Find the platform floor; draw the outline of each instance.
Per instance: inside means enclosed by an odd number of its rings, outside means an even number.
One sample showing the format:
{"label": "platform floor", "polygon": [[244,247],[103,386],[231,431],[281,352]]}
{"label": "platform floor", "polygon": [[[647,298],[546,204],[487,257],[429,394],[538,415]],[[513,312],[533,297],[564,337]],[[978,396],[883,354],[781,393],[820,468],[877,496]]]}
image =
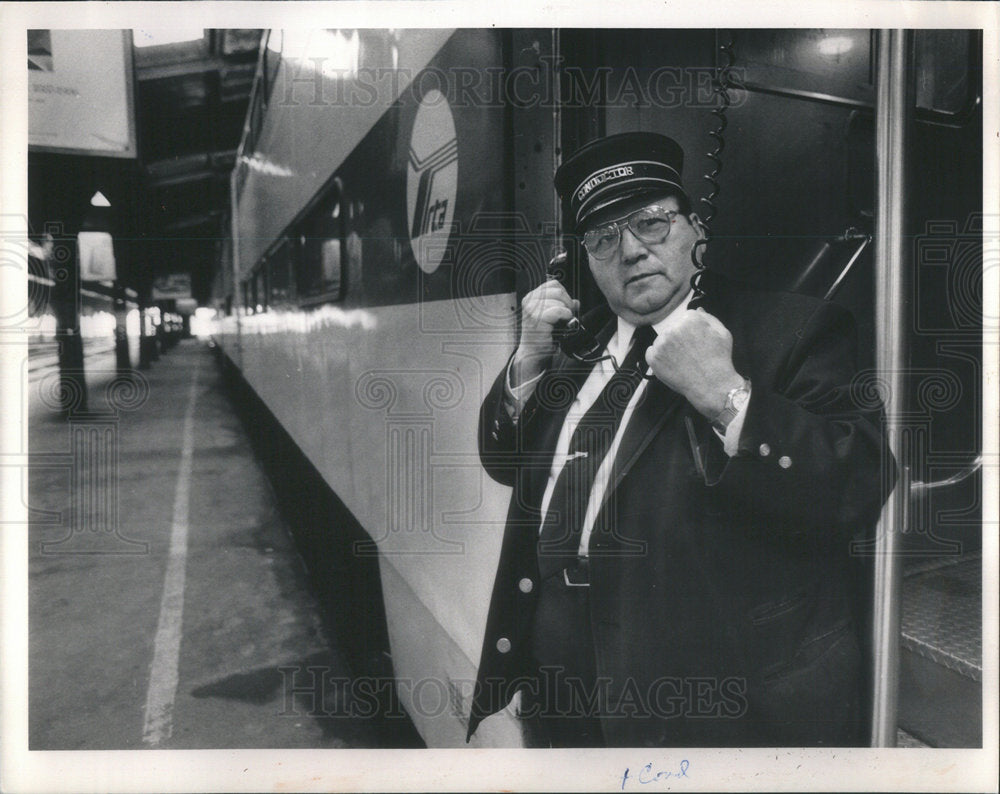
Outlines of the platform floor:
{"label": "platform floor", "polygon": [[318,605],[273,494],[228,399],[213,353],[202,341],[186,340],[139,374],[137,389],[115,377],[112,355],[87,360],[88,413],[63,417],[53,407],[53,379],[41,371],[31,376],[29,401],[30,474],[27,501],[31,512],[29,586],[30,750],[85,750],[146,748],[314,748],[378,746],[374,726],[349,714],[342,701],[347,668],[324,629]]}

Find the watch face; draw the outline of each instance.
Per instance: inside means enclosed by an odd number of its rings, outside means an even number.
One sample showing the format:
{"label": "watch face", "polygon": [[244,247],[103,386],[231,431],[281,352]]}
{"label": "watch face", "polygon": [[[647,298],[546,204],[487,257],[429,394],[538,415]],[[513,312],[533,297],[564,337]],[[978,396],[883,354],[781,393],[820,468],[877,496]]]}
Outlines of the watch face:
{"label": "watch face", "polygon": [[742,410],[749,400],[750,395],[749,391],[745,389],[741,389],[734,394],[732,400],[732,404],[735,410]]}

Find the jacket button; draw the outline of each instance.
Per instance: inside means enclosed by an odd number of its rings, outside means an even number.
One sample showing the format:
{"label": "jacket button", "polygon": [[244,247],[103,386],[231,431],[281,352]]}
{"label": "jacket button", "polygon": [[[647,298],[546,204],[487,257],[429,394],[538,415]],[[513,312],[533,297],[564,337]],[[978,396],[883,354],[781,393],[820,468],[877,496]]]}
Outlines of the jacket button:
{"label": "jacket button", "polygon": [[498,640],[496,644],[497,650],[501,653],[508,653],[511,648],[511,641],[507,638],[503,637]]}
{"label": "jacket button", "polygon": [[526,594],[531,592],[534,586],[532,580],[529,578],[523,578],[519,580],[518,586],[521,592]]}
{"label": "jacket button", "polygon": [[761,457],[766,457],[770,455],[771,450],[770,446],[766,443],[762,443],[759,447],[759,453]]}
{"label": "jacket button", "polygon": [[784,469],[790,468],[792,464],[792,459],[788,456],[781,456],[778,461],[779,466]]}

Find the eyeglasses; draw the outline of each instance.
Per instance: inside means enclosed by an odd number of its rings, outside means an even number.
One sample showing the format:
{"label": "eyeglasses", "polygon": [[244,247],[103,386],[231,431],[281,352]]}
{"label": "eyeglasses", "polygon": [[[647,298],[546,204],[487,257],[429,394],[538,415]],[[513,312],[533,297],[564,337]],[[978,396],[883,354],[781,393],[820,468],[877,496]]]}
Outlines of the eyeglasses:
{"label": "eyeglasses", "polygon": [[657,205],[652,205],[640,209],[622,218],[617,219],[586,232],[583,238],[583,244],[590,256],[598,260],[608,259],[618,250],[621,240],[622,226],[627,225],[630,231],[642,242],[652,244],[662,243],[669,235],[675,217],[680,213],[676,210],[668,210]]}

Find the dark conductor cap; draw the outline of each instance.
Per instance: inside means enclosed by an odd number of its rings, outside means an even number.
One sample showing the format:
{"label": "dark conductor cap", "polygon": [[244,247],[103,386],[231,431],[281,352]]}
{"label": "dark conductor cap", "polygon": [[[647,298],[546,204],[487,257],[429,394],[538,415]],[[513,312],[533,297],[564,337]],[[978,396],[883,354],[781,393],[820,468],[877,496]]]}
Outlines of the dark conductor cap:
{"label": "dark conductor cap", "polygon": [[588,217],[617,203],[641,197],[677,193],[685,194],[681,182],[683,162],[683,150],[676,141],[663,135],[646,132],[631,132],[600,138],[585,145],[561,164],[554,177],[555,188],[562,199],[568,198],[576,230],[583,227]]}

